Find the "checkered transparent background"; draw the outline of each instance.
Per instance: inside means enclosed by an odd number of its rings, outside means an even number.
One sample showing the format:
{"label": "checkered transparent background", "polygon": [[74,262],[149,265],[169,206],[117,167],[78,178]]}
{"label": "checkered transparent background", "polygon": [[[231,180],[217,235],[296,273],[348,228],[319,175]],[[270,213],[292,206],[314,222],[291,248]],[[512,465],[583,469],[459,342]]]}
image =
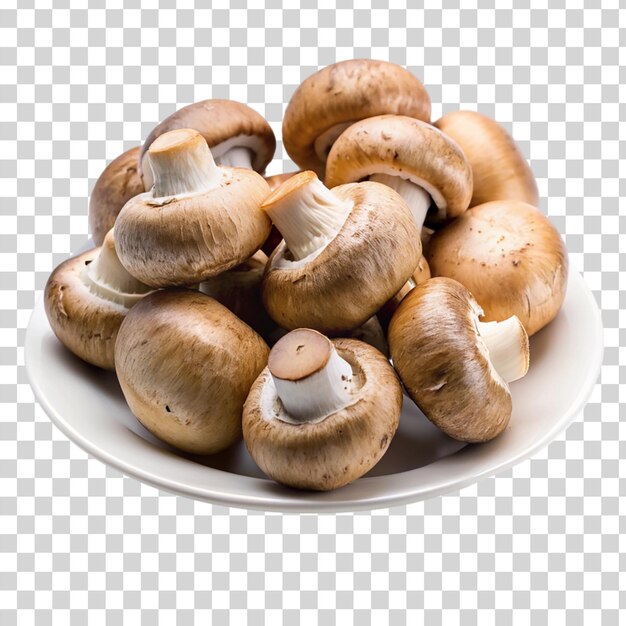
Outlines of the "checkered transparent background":
{"label": "checkered transparent background", "polygon": [[[303,2],[301,10],[283,10],[279,2],[213,2],[213,10],[195,8],[192,1],[145,2],[113,0],[91,2],[90,10],[69,9],[70,0],[21,0],[0,3],[0,603],[1,626],[40,624],[194,623],[219,624],[447,624],[619,624],[626,586],[624,470],[626,431],[620,419],[626,386],[626,217],[620,215],[620,196],[626,195],[625,88],[626,13],[615,0],[587,10],[580,0],[541,2],[479,2],[480,7],[459,10],[453,0],[419,11],[379,0],[370,7],[355,9],[352,2]],[[58,432],[34,402],[24,371],[22,346],[29,315],[51,269],[86,240],[88,194],[105,163],[142,140],[154,123],[187,102],[212,97],[246,101],[267,116],[279,136],[282,111],[298,83],[321,66],[353,56],[387,59],[407,66],[424,80],[433,100],[433,118],[458,107],[477,108],[501,121],[518,140],[538,179],[543,208],[565,236],[573,268],[581,270],[603,310],[606,350],[602,376],[581,419],[536,457],[499,476],[441,498],[391,510],[332,516],[266,514],[212,506],[168,495],[123,476],[86,455]],[[270,174],[290,164],[280,146]]]}

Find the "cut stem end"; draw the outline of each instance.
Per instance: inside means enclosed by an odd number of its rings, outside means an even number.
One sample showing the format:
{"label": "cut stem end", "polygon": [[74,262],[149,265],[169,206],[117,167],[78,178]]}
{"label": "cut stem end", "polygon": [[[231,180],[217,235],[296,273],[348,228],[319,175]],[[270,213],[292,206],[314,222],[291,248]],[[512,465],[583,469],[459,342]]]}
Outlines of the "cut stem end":
{"label": "cut stem end", "polygon": [[329,339],[316,331],[308,329],[298,329],[287,334],[276,343],[269,355],[268,366],[286,415],[279,418],[294,424],[319,422],[331,414],[351,404],[354,400],[351,393],[353,376],[351,365],[340,356]]}

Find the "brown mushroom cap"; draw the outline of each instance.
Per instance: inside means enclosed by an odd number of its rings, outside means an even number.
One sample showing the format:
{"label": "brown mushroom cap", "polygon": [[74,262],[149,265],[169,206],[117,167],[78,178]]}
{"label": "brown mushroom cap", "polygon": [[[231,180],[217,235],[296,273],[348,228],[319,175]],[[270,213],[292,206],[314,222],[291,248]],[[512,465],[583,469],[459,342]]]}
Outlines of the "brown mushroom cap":
{"label": "brown mushroom cap", "polygon": [[107,232],[113,227],[116,217],[126,202],[131,198],[144,191],[143,183],[138,172],[138,160],[140,147],[138,146],[123,153],[108,164],[96,182],[91,194],[89,205],[89,228],[96,246],[101,245]]}
{"label": "brown mushroom cap", "polygon": [[[384,185],[372,182],[341,185],[331,190],[340,200],[353,203],[353,207],[346,221],[337,234],[318,255],[310,260],[293,261],[284,240],[273,253],[267,266],[262,286],[263,301],[268,312],[279,325],[288,329],[307,327],[332,335],[361,326],[390,298],[399,290],[415,270],[421,255],[419,232],[408,207],[397,193]],[[265,206],[271,202],[280,189],[267,198]]]}
{"label": "brown mushroom cap", "polygon": [[431,197],[437,208],[436,220],[456,217],[467,209],[472,193],[472,173],[463,153],[457,144],[431,125],[420,120],[398,115],[382,115],[357,122],[344,131],[334,144],[328,156],[325,184],[331,188],[341,184],[358,181],[375,174],[387,174],[407,179],[424,189]]}
{"label": "brown mushroom cap", "polygon": [[[93,365],[106,369],[114,369],[114,345],[119,328],[133,303],[146,295],[150,290],[147,286],[143,285],[128,275],[120,285],[109,289],[105,285],[99,290],[86,274],[88,266],[97,260],[104,247],[97,247],[64,261],[53,271],[48,279],[44,293],[44,306],[51,327],[56,336],[70,351],[83,360]],[[110,253],[114,254],[114,245],[111,233],[105,239],[104,244]],[[117,294],[113,293],[117,287],[123,288]]]}
{"label": "brown mushroom cap", "polygon": [[139,158],[140,172],[146,182],[144,189],[148,190],[151,186],[152,178],[150,168],[145,168],[145,155],[154,140],[165,132],[181,128],[191,128],[202,134],[217,160],[227,149],[238,146],[250,149],[253,153],[253,167],[255,171],[262,173],[273,157],[276,145],[275,136],[268,122],[257,112],[245,104],[233,100],[209,99],[190,104],[173,113],[151,131],[142,146]]}
{"label": "brown mushroom cap", "polygon": [[130,311],[120,329],[115,348],[116,368],[122,390],[132,412],[147,429],[160,439],[179,449],[196,454],[212,454],[228,447],[241,437],[242,408],[250,387],[267,362],[269,349],[260,336],[214,299],[195,291],[181,290],[169,290],[153,292]]}
{"label": "brown mushroom cap", "polygon": [[427,257],[433,276],[447,276],[460,282],[469,289],[485,312],[484,321],[501,321],[515,314],[519,318],[530,336],[549,323],[557,315],[565,296],[568,271],[567,252],[558,231],[538,209],[526,203],[511,201],[496,201],[474,207],[432,236],[427,252]]}
{"label": "brown mushroom cap", "polygon": [[470,207],[496,200],[515,200],[539,206],[539,199],[536,181],[528,163],[513,139],[501,125],[483,114],[473,111],[457,111],[445,114],[434,125],[459,144],[465,154],[473,173],[473,192]]}
{"label": "brown mushroom cap", "polygon": [[403,300],[392,318],[389,328],[388,339],[394,366],[400,377],[408,394],[431,422],[450,436],[461,441],[478,442],[490,440],[502,432],[509,422],[512,410],[512,402],[508,387],[491,365],[488,351],[479,336],[476,323],[480,309],[470,292],[458,282],[446,278],[433,278],[412,290]]}
{"label": "brown mushroom cap", "polygon": [[402,402],[402,391],[395,373],[384,356],[376,349],[360,341],[348,339],[336,339],[333,343],[338,354],[351,365],[358,386],[356,402],[329,415],[316,423],[292,424],[278,418],[285,411],[277,395],[270,370],[266,367],[254,383],[244,406],[243,427],[244,440],[253,459],[267,475],[278,482],[301,489],[318,490],[330,490],[346,485],[369,471],[383,456],[397,430]]}
{"label": "brown mushroom cap", "polygon": [[[282,130],[285,149],[296,164],[303,169],[310,169],[322,176],[326,158],[321,158],[315,144],[319,137],[339,125],[338,132],[346,125],[362,119],[388,113],[408,116],[430,122],[431,106],[430,99],[422,83],[406,69],[392,63],[367,59],[355,59],[332,64],[308,77],[294,93],[285,111]],[[329,137],[327,143],[331,143],[334,137]],[[325,147],[321,156],[328,152]]]}
{"label": "brown mushroom cap", "polygon": [[[116,221],[116,245],[120,259],[129,272],[147,284],[157,287],[188,285],[200,282],[240,264],[256,252],[267,238],[272,224],[260,206],[269,192],[268,185],[260,175],[253,171],[240,168],[217,167],[213,166],[217,181],[215,186],[203,191],[156,198],[149,191],[133,198],[124,206]],[[189,129],[180,129],[160,136],[150,150],[151,158],[170,158],[173,165],[182,164],[184,154],[201,147],[210,156],[205,144],[197,144],[198,133]]]}

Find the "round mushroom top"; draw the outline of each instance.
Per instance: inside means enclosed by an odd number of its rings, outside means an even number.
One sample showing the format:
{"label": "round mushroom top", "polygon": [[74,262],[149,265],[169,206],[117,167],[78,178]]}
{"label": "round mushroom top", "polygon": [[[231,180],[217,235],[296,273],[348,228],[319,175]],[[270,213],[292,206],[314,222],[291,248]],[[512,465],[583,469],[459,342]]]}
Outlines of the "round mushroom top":
{"label": "round mushroom top", "polygon": [[130,201],[119,215],[116,227],[118,253],[123,264],[145,283],[154,286],[188,285],[205,280],[241,263],[258,249],[269,235],[270,220],[259,208],[268,190],[265,181],[256,173],[238,169],[221,168],[222,176],[219,187],[202,194],[176,200],[163,204],[152,204],[150,198],[140,196]]}
{"label": "round mushroom top", "polygon": [[141,147],[137,146],[121,154],[107,165],[96,182],[91,194],[89,204],[89,228],[96,246],[101,245],[107,232],[111,229],[120,210],[129,199],[144,191],[144,186],[138,171],[138,160]]}
{"label": "round mushroom top", "polygon": [[503,127],[494,120],[478,112],[472,111],[456,111],[447,114],[435,122],[435,126],[458,143],[464,152],[473,172],[473,195],[470,203],[471,207],[491,201],[500,200],[516,200],[539,206],[539,199],[536,181],[527,161],[514,140]]}
{"label": "round mushroom top", "polygon": [[151,290],[125,271],[116,255],[113,238],[113,231],[108,232],[101,247],[84,252],[61,263],[51,274],[46,284],[44,295],[44,304],[47,316],[54,333],[67,348],[86,362],[107,369],[114,369],[114,346],[118,330],[127,312]]}
{"label": "round mushroom top", "polygon": [[568,265],[567,252],[558,231],[541,211],[529,204],[513,201],[495,201],[474,207],[432,236],[426,255],[433,276],[447,276],[460,282],[472,292],[485,313],[484,321],[501,321],[513,315],[519,318],[530,336],[552,320],[556,315],[564,299],[567,281]]}
{"label": "round mushroom top", "polygon": [[150,133],[142,145],[139,160],[140,173],[145,173],[144,161],[146,153],[153,141],[163,133],[180,128],[191,128],[201,133],[210,147],[214,157],[218,160],[229,148],[240,147],[249,148],[254,154],[252,161],[254,169],[259,172],[263,171],[274,155],[276,143],[274,134],[268,122],[257,111],[242,103],[230,100],[210,99],[190,104],[176,111],[155,127]]}
{"label": "round mushroom top", "polygon": [[388,338],[392,360],[408,394],[431,421],[449,435],[459,440],[473,442],[486,441],[498,435],[507,425],[512,409],[511,398],[508,387],[491,364],[488,349],[479,335],[477,324],[481,310],[470,292],[461,284],[448,278],[432,278],[418,285],[405,296],[390,322]]}
{"label": "round mushroom top", "polygon": [[94,294],[89,285],[84,279],[85,269],[97,259],[100,247],[82,253],[63,262],[53,271],[47,281],[44,293],[44,304],[47,317],[51,327],[59,341],[78,357],[91,364],[106,369],[114,370],[114,345],[118,330],[128,310],[122,304],[104,298],[98,294]]}
{"label": "round mushroom top", "polygon": [[296,164],[303,169],[311,169],[322,176],[327,153],[334,139],[346,126],[358,120],[386,113],[405,115],[430,122],[431,106],[430,99],[422,83],[406,69],[392,63],[368,59],[354,59],[333,64],[315,73],[302,82],[293,95],[285,111],[282,130],[285,149]]}
{"label": "round mushroom top", "polygon": [[278,396],[276,385],[268,366],[263,370],[253,385],[244,406],[243,431],[245,444],[254,460],[267,475],[278,482],[301,489],[328,490],[346,485],[364,474],[376,464],[387,450],[398,428],[402,401],[402,390],[395,372],[384,355],[372,346],[354,339],[335,339],[333,344],[338,355],[349,364],[352,374],[354,401],[330,414],[322,420],[295,424],[290,421]]}
{"label": "round mushroom top", "polygon": [[298,381],[317,373],[326,366],[331,356],[332,344],[324,335],[311,329],[302,328],[294,330],[279,340],[271,350],[268,361],[268,367],[272,375],[276,378],[291,381]]}
{"label": "round mushroom top", "polygon": [[134,415],[157,437],[180,449],[197,454],[212,454],[225,448],[241,437],[241,420],[243,405],[252,384],[267,363],[269,349],[261,337],[216,300],[196,291],[182,290],[156,290],[131,309],[120,329],[115,347],[116,370],[125,397]]}
{"label": "round mushroom top", "polygon": [[386,174],[406,179],[423,188],[431,197],[437,208],[437,219],[454,218],[467,209],[472,193],[472,173],[463,152],[456,143],[430,124],[406,116],[390,115],[381,115],[359,121],[343,132],[331,149],[326,166],[326,185],[331,188],[341,184],[362,180],[374,174]]}
{"label": "round mushroom top", "polygon": [[343,185],[331,190],[339,201],[352,204],[350,213],[335,237],[320,250],[296,262],[284,240],[272,254],[266,268],[262,286],[263,301],[272,318],[283,328],[308,327],[330,335],[354,329],[363,324],[378,311],[383,304],[396,293],[415,271],[421,255],[421,245],[418,228],[408,207],[399,194],[390,188],[376,182],[366,182]]}

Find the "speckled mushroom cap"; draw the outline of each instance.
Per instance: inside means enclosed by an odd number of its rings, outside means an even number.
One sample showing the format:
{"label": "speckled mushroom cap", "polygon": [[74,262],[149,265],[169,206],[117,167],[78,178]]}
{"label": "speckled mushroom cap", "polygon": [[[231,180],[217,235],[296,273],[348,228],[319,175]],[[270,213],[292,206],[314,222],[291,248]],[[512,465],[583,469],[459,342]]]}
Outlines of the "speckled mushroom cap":
{"label": "speckled mushroom cap", "polygon": [[143,183],[138,172],[138,162],[140,147],[138,146],[123,153],[108,164],[96,182],[90,197],[89,208],[89,226],[95,246],[101,245],[107,232],[111,229],[120,210],[129,199],[144,191]]}
{"label": "speckled mushroom cap", "polygon": [[145,189],[149,190],[152,183],[152,175],[149,167],[145,167],[145,155],[153,141],[163,133],[180,128],[190,128],[196,130],[202,134],[218,163],[223,154],[233,147],[249,148],[253,154],[252,164],[255,171],[262,173],[273,157],[276,146],[275,136],[268,122],[257,112],[245,104],[233,100],[209,99],[187,105],[172,114],[154,128],[143,143],[139,158],[140,173],[143,177]]}
{"label": "speckled mushroom cap", "polygon": [[[274,252],[267,266],[262,286],[263,301],[267,310],[280,327],[289,329],[308,327],[330,335],[335,335],[362,325],[377,312],[380,307],[399,290],[416,269],[421,255],[419,232],[407,205],[395,191],[379,183],[367,182],[343,185],[333,189],[332,193],[342,201],[353,204],[348,217],[337,234],[319,253],[294,262],[284,239]],[[282,186],[266,199],[264,208],[276,201],[284,191]]]}
{"label": "speckled mushroom cap", "polygon": [[319,422],[294,424],[286,422],[285,410],[279,398],[269,368],[265,368],[254,383],[244,406],[243,425],[244,441],[253,459],[267,475],[278,482],[301,489],[316,490],[330,490],[346,485],[369,471],[383,456],[397,430],[402,402],[402,391],[396,375],[384,355],[374,348],[360,341],[351,339],[335,339],[333,343],[338,354],[351,365],[355,385],[353,403],[329,415]]}
{"label": "speckled mushroom cap", "polygon": [[431,106],[430,99],[422,83],[406,69],[392,63],[368,59],[355,59],[332,64],[308,77],[294,93],[285,111],[282,130],[284,145],[288,154],[300,168],[313,170],[322,178],[327,153],[332,143],[345,128],[354,122],[366,118],[388,113],[408,116],[430,122]]}
{"label": "speckled mushroom cap", "polygon": [[435,122],[435,126],[458,143],[464,152],[473,172],[473,193],[470,207],[496,200],[515,200],[539,206],[539,199],[536,181],[527,161],[513,139],[502,126],[492,119],[478,112],[472,111],[456,111],[447,114]]}
{"label": "speckled mushroom cap", "polygon": [[460,282],[470,290],[484,311],[486,321],[500,321],[514,315],[520,319],[529,335],[536,333],[557,315],[565,296],[568,272],[567,252],[558,231],[538,209],[526,203],[511,201],[496,201],[474,207],[432,236],[426,256],[433,276],[447,276]]}
{"label": "speckled mushroom cap", "polygon": [[[272,224],[260,206],[270,190],[262,177],[254,171],[240,168],[218,167],[211,165],[215,177],[208,189],[153,198],[153,191],[134,197],[124,206],[116,221],[116,247],[121,261],[128,271],[147,284],[158,287],[191,285],[209,278],[240,264],[256,252],[267,238]],[[157,158],[164,159],[164,172],[171,174],[167,164],[177,165],[183,173],[188,172],[187,161],[197,167],[200,174],[209,170],[204,167],[203,158],[212,159],[205,142],[197,132],[190,129],[181,129],[161,135],[153,144],[149,153],[154,166]],[[200,159],[195,151],[201,151]]]}
{"label": "speckled mushroom cap", "polygon": [[[120,325],[131,307],[151,290],[126,273],[116,259],[112,232],[108,233],[102,246],[87,251],[63,262],[50,274],[44,292],[44,306],[51,328],[59,340],[74,354],[90,364],[107,369],[114,369],[114,344]],[[116,274],[116,285],[107,284],[107,267],[94,272],[94,265],[104,250],[110,262],[117,263],[117,267],[108,268]]]}
{"label": "speckled mushroom cap", "polygon": [[458,282],[445,278],[433,278],[417,286],[404,298],[390,322],[388,337],[390,351],[394,366],[401,379],[408,394],[430,421],[454,439],[471,442],[480,442],[492,439],[506,428],[512,412],[512,402],[508,386],[491,365],[488,350],[478,334],[477,323],[481,310],[469,291]]}
{"label": "speckled mushroom cap", "polygon": [[407,179],[421,187],[430,195],[437,210],[430,218],[438,221],[459,216],[468,207],[472,192],[472,173],[463,153],[457,144],[431,125],[419,120],[397,115],[382,115],[357,122],[344,131],[334,144],[328,156],[325,184],[331,188],[338,185],[362,180],[374,174],[386,174]]}
{"label": "speckled mushroom cap", "polygon": [[161,290],[151,294],[131,310],[120,329],[115,348],[117,373],[123,393],[133,414],[154,435],[178,449],[195,454],[211,454],[226,448],[240,438],[243,405],[252,384],[266,364],[269,350],[262,338],[217,301],[197,291],[179,290]]}

